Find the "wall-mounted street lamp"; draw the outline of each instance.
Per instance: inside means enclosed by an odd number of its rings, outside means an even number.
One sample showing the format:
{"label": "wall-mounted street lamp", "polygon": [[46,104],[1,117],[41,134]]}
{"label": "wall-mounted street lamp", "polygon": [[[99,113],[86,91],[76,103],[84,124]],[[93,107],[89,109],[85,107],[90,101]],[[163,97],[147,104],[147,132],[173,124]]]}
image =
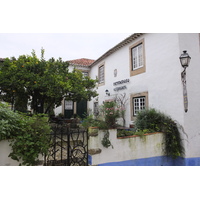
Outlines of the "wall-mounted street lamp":
{"label": "wall-mounted street lamp", "polygon": [[180,57],[179,57],[181,64],[184,69],[182,73],[181,74],[181,78],[183,86],[183,91],[184,105],[184,109],[186,113],[188,110],[188,97],[187,93],[186,80],[186,69],[189,65],[191,58],[187,52],[188,51],[183,51],[183,55],[182,53]]}
{"label": "wall-mounted street lamp", "polygon": [[106,90],[105,92],[107,96],[110,96],[110,94],[109,90]]}
{"label": "wall-mounted street lamp", "polygon": [[188,51],[183,51],[183,54],[181,54],[180,59],[179,57],[182,66],[185,70],[189,65],[191,58],[187,52]]}

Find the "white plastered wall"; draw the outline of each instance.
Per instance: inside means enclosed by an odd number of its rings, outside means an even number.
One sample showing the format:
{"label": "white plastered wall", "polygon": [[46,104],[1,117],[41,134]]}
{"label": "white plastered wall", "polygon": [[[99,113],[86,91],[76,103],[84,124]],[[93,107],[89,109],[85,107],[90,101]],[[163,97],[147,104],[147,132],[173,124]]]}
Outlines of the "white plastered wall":
{"label": "white plastered wall", "polygon": [[[98,87],[99,99],[99,104],[102,104],[105,100],[113,97],[117,94],[123,93],[125,92],[127,97],[129,98],[127,106],[126,117],[126,123],[127,127],[131,123],[130,94],[135,94],[144,92],[148,92],[149,107],[153,107],[158,109],[164,112],[179,121],[180,124],[183,125],[183,114],[182,110],[183,104],[181,96],[182,94],[180,78],[181,69],[179,59],[179,45],[178,34],[145,34],[133,42],[123,47],[106,58],[91,69],[91,78],[95,78],[98,74],[98,67],[101,63],[105,63],[105,85]],[[144,39],[145,47],[145,52],[146,72],[135,76],[130,76],[130,68],[129,47],[137,43],[140,39]],[[117,92],[114,91],[115,86],[112,86],[114,82],[123,80],[126,79],[130,79],[130,83],[119,85],[121,86],[126,85],[127,89]],[[111,96],[109,97],[105,95],[105,90],[109,90]],[[89,104],[89,108],[93,108],[93,100]],[[114,70],[117,69],[117,77],[114,77]]]}
{"label": "white plastered wall", "polygon": [[[172,33],[163,34],[158,33],[156,34],[145,34],[141,36],[138,39],[123,47],[106,58],[91,69],[91,77],[94,78],[98,75],[98,67],[100,64],[105,62],[105,85],[98,87],[99,99],[99,105],[108,98],[112,98],[117,92],[113,91],[114,87],[113,84],[114,82],[126,79],[130,79],[130,83],[126,84],[127,88],[126,90],[121,91],[121,93],[125,92],[130,99],[130,94],[134,94],[144,92],[148,92],[149,107],[155,108],[165,113],[175,120],[184,128],[184,132],[182,132],[182,137],[184,140],[184,144],[186,152],[186,157],[200,157],[200,150],[199,146],[200,142],[200,76],[200,63],[199,34],[197,33],[192,34],[188,33],[184,34]],[[144,39],[145,45],[145,52],[146,72],[135,76],[130,77],[129,68],[129,47],[137,43],[140,39]],[[187,50],[192,59],[190,65],[187,69],[187,87],[189,104],[187,113],[184,112],[183,97],[183,88],[181,78],[181,73],[183,69],[181,66],[179,58],[183,50]],[[126,114],[126,127],[131,123],[130,100],[128,102]],[[111,96],[106,98],[105,90],[107,89],[111,92]],[[88,106],[93,109],[93,101],[91,101]],[[117,77],[114,77],[114,70],[117,69]]]}
{"label": "white plastered wall", "polygon": [[179,34],[179,42],[180,54],[184,51],[182,50],[187,50],[188,54],[192,57],[191,58],[190,64],[186,71],[187,88],[188,98],[188,111],[186,114],[184,111],[184,129],[187,134],[188,137],[184,138],[188,140],[186,142],[185,140],[186,148],[186,157],[200,157],[200,150],[199,146],[200,142],[200,60],[199,39],[199,34],[197,33],[186,33],[184,34]]}

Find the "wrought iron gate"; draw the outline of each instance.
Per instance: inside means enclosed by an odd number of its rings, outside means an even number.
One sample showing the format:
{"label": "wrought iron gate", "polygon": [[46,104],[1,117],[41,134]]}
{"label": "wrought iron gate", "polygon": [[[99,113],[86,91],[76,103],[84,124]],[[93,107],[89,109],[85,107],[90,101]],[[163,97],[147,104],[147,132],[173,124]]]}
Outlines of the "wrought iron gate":
{"label": "wrought iron gate", "polygon": [[75,128],[76,129],[69,128],[69,126],[65,123],[60,123],[62,122],[58,123],[52,123],[52,132],[49,139],[50,144],[50,148],[48,153],[45,157],[45,160],[44,165],[47,166],[87,166],[88,164],[88,134],[86,130]]}

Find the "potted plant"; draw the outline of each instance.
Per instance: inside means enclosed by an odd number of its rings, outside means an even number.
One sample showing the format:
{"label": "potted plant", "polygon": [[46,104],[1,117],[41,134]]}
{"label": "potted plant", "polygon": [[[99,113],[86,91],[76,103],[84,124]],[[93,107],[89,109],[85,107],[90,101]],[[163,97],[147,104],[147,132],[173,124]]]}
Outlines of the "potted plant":
{"label": "potted plant", "polygon": [[91,114],[89,115],[83,120],[82,125],[85,129],[88,129],[88,133],[90,134],[94,134],[98,133],[98,123],[96,119],[94,119],[94,115]]}

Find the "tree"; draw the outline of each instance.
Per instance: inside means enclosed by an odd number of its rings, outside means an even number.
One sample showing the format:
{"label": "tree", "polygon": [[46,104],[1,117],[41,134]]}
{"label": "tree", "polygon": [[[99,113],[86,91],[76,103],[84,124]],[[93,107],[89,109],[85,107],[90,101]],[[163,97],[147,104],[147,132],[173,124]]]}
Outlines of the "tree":
{"label": "tree", "polygon": [[121,113],[120,114],[122,118],[123,122],[123,124],[124,128],[126,123],[125,114],[126,110],[126,106],[128,99],[127,97],[126,99],[126,93],[118,95],[117,95],[115,99],[115,100],[120,108],[121,109]]}
{"label": "tree", "polygon": [[0,66],[0,96],[1,100],[5,101],[12,104],[12,108],[19,111],[23,112],[27,110],[27,106],[29,103],[35,114],[36,113],[49,113],[52,108],[57,107],[61,104],[62,100],[65,98],[75,101],[79,101],[84,99],[89,100],[93,97],[97,97],[97,93],[94,89],[98,80],[93,80],[88,77],[84,77],[80,71],[75,69],[70,73],[68,69],[69,64],[65,62],[60,58],[56,60],[57,59],[52,58],[47,61],[44,58],[44,49],[41,50],[41,60],[37,57],[34,50],[32,51],[31,55],[22,55],[17,59],[13,57],[11,58],[6,58],[4,62]]}

